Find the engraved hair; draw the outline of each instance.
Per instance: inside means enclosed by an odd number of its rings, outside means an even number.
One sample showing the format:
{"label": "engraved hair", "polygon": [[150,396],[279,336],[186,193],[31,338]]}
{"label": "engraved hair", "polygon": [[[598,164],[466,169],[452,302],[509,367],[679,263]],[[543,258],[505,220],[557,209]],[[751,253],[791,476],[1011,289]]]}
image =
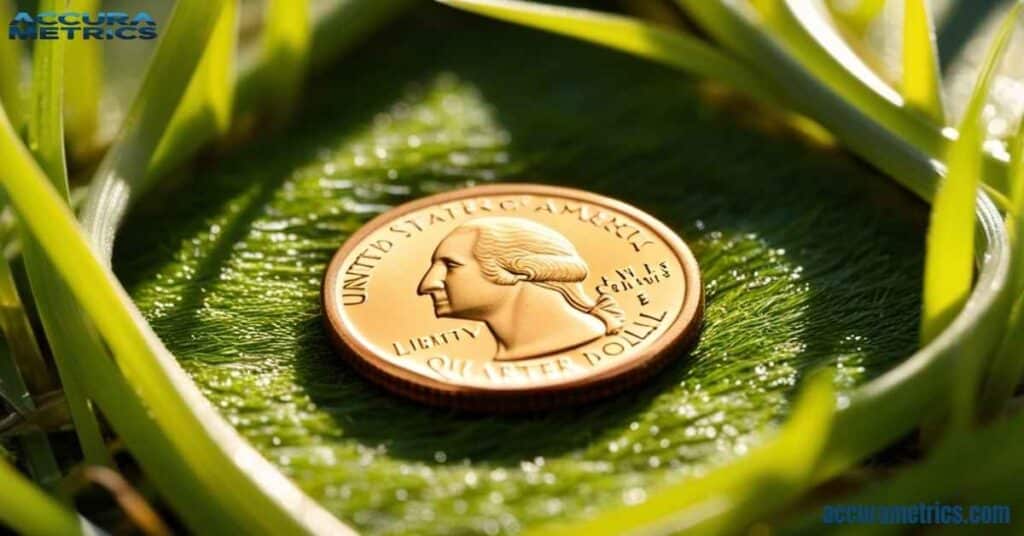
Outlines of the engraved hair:
{"label": "engraved hair", "polygon": [[522,218],[500,217],[486,217],[472,220],[461,226],[459,230],[474,230],[477,234],[472,252],[473,256],[480,264],[482,273],[495,284],[512,285],[519,281],[527,281],[558,292],[573,308],[596,317],[605,324],[607,335],[620,332],[624,322],[624,314],[613,297],[605,294],[599,294],[597,301],[588,296],[582,284],[588,273],[588,267],[569,240],[549,227]]}

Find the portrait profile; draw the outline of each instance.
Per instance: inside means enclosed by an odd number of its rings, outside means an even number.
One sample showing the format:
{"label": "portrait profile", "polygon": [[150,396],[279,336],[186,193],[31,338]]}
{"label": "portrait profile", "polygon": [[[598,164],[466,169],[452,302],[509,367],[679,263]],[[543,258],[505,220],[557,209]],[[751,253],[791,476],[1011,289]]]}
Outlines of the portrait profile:
{"label": "portrait profile", "polygon": [[545,355],[579,346],[607,334],[617,333],[623,326],[623,313],[613,296],[601,294],[592,299],[583,286],[589,270],[588,265],[565,236],[545,225],[521,217],[481,217],[466,222],[449,233],[435,248],[428,268],[418,286],[418,294],[431,296],[436,317],[456,318],[483,322],[497,341],[495,360],[516,360]]}

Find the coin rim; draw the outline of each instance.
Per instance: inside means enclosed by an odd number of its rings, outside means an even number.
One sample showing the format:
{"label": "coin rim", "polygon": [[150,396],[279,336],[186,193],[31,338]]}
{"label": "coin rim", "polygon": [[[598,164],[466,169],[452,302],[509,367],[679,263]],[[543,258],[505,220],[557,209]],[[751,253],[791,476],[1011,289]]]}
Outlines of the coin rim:
{"label": "coin rim", "polygon": [[[332,345],[363,376],[389,391],[427,404],[473,411],[513,412],[532,411],[582,403],[617,393],[643,381],[665,366],[675,354],[695,342],[703,319],[704,291],[698,264],[690,249],[676,233],[656,218],[629,204],[598,194],[572,188],[529,183],[502,183],[473,186],[420,198],[395,207],[367,222],[346,240],[333,256],[325,272],[321,289],[321,301],[327,329]],[[561,197],[603,206],[634,218],[656,233],[676,255],[684,272],[686,286],[682,307],[672,324],[651,346],[630,359],[593,375],[556,384],[531,388],[498,386],[494,388],[451,384],[429,378],[388,362],[358,340],[342,320],[339,301],[327,298],[336,295],[337,276],[345,260],[364,239],[387,223],[401,216],[427,207],[478,196],[518,194]]]}

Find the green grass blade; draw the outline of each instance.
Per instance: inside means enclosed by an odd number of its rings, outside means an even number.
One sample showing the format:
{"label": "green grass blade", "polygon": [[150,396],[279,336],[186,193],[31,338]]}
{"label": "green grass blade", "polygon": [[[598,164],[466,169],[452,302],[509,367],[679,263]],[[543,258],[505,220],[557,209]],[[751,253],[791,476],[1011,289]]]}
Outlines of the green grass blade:
{"label": "green grass blade", "polygon": [[[16,130],[20,131],[26,120],[22,82],[22,63],[25,52],[21,40],[9,39],[7,35],[1,35],[0,40],[0,104],[10,111],[10,119]],[[0,0],[0,20],[7,22],[12,20],[14,13],[14,7],[10,0]]]}
{"label": "green grass blade", "polygon": [[34,333],[27,317],[7,260],[4,258],[0,260],[0,326],[30,393],[42,394],[55,389],[56,385],[51,377],[49,368],[42,354]]}
{"label": "green grass blade", "polygon": [[[38,243],[30,233],[22,233],[23,253],[26,269],[39,315],[48,338],[85,460],[89,463],[109,466],[113,464],[102,435],[101,428],[81,385],[79,375],[75,373],[76,361],[87,357],[66,330],[70,315],[80,314],[66,304],[71,298],[63,280],[45,257]],[[65,64],[64,60],[65,40],[41,40],[35,45],[32,93],[32,112],[28,132],[29,147],[66,204],[70,202],[64,143],[63,106]],[[56,0],[47,0],[40,3],[40,10],[57,10]]]}
{"label": "green grass blade", "polygon": [[1011,290],[1010,295],[1015,297],[1015,303],[1008,321],[1006,334],[990,370],[983,395],[984,412],[988,415],[996,415],[1013,395],[1017,387],[1024,379],[1024,121],[1023,119],[1011,147],[1011,209],[1007,215],[1007,224],[1011,231],[1014,253],[1013,265],[1011,269]]}
{"label": "green grass blade", "polygon": [[[112,352],[127,387],[111,397],[117,377],[110,373],[93,380],[111,380],[111,386],[88,380],[105,413],[128,415],[123,421],[134,425],[131,445],[134,450],[159,449],[160,457],[170,463],[154,463],[160,459],[143,457],[145,470],[158,482],[166,484],[164,491],[173,495],[172,504],[189,503],[193,508],[179,512],[188,520],[207,519],[218,523],[214,529],[195,524],[194,530],[216,532],[215,528],[243,533],[287,534],[309,532],[349,533],[347,528],[312,502],[253,449],[217,413],[159,341],[104,261],[92,250],[74,216],[20,142],[4,114],[0,112],[0,162],[0,180],[20,218],[40,244]],[[181,481],[205,493],[198,495],[178,493]],[[83,372],[93,374],[108,368],[109,362],[93,363]]]}
{"label": "green grass blade", "polygon": [[310,0],[268,0],[268,4],[263,39],[263,50],[264,62],[267,67],[262,74],[265,85],[265,91],[274,96],[272,103],[272,114],[281,120],[291,112],[302,85],[310,59],[310,47],[312,42]]}
{"label": "green grass blade", "polygon": [[[846,130],[840,120],[832,120],[831,108],[851,108],[861,117],[844,119],[848,122],[870,122],[883,131],[886,138],[896,138],[900,146],[909,145],[918,159],[931,160],[941,166],[948,146],[948,132],[904,107],[902,96],[887,85],[848,47],[813,2],[806,0],[764,0],[759,2],[761,21],[753,24],[751,15],[734,2],[695,0],[675,0],[713,37],[750,62],[761,67],[761,75],[799,95],[818,91],[803,80],[808,76],[829,89],[833,104],[810,116],[838,134]],[[899,180],[904,180],[902,174],[892,172],[890,161],[905,159],[903,147],[862,149],[856,146],[861,140],[855,135],[842,134],[840,139],[875,165]],[[1008,190],[1006,162],[1002,155],[986,152],[984,178],[987,192],[1001,202]],[[781,47],[787,57],[778,59],[764,53],[774,47]],[[913,187],[914,191],[930,200],[931,194]]]}
{"label": "green grass blade", "polygon": [[716,79],[768,102],[777,102],[776,92],[750,68],[721,53],[701,40],[676,31],[669,30],[631,18],[583,9],[538,4],[514,0],[437,0],[442,3],[495,18],[568,36],[598,44],[644,58],[669,65],[694,75]]}
{"label": "green grass blade", "polygon": [[980,116],[987,101],[992,78],[1017,22],[1020,3],[1009,13],[990,48],[959,129],[959,138],[950,148],[947,159],[948,173],[935,195],[927,241],[928,247],[925,274],[921,336],[922,342],[927,343],[941,332],[964,303],[971,287],[974,257],[974,204],[982,167],[981,145],[986,137]]}
{"label": "green grass blade", "polygon": [[812,474],[825,446],[835,409],[835,394],[828,374],[820,373],[810,377],[794,408],[792,415],[775,438],[743,458],[711,472],[705,477],[668,486],[640,505],[608,510],[589,520],[571,525],[543,527],[529,534],[581,534],[594,535],[643,534],[728,534],[741,532],[751,522],[783,505],[806,485]]}
{"label": "green grass blade", "polygon": [[946,124],[941,89],[941,80],[935,34],[932,18],[926,0],[905,0],[903,35],[903,80],[902,93],[908,107],[920,112],[940,126]]}
{"label": "green grass blade", "polygon": [[[65,93],[65,127],[70,146],[76,157],[83,157],[94,152],[99,141],[97,137],[99,125],[99,110],[103,89],[103,54],[102,41],[79,39],[65,40],[65,80],[74,80],[74,90]],[[99,11],[100,0],[67,0],[63,8],[69,11],[91,13]]]}
{"label": "green grass blade", "polygon": [[202,58],[154,156],[147,173],[151,177],[159,177],[175,165],[185,161],[205,143],[227,132],[230,127],[236,81],[235,66],[237,48],[238,0],[226,0],[224,4]]}
{"label": "green grass blade", "polygon": [[[36,407],[31,395],[44,393],[54,388],[34,334],[26,316],[6,259],[0,260],[0,322],[9,355],[0,355],[0,361],[4,362],[0,369],[0,390],[4,391],[4,398],[11,402],[13,407],[21,413],[29,413]],[[41,432],[33,432],[21,438],[20,442],[27,464],[35,479],[47,487],[54,485],[60,480],[61,474],[46,434]]]}
{"label": "green grass blade", "polygon": [[83,224],[94,247],[106,258],[112,250],[117,225],[123,216],[133,195],[146,184],[147,172],[151,160],[165,129],[177,107],[199,62],[222,8],[223,0],[211,0],[202,2],[182,2],[176,4],[170,23],[163,30],[163,34],[134,102],[117,137],[97,170],[81,216]]}
{"label": "green grass blade", "polygon": [[34,486],[0,456],[0,494],[4,499],[0,501],[0,522],[19,533],[29,535],[64,535],[97,534],[95,529]]}
{"label": "green grass blade", "polygon": [[[1019,2],[1009,13],[989,50],[959,129],[959,138],[951,145],[947,159],[948,173],[935,195],[927,238],[920,340],[925,344],[933,340],[948,326],[967,300],[973,281],[975,230],[975,203],[983,166],[982,147],[985,137],[981,114],[987,101],[991,82],[1015,27],[1020,7]],[[951,372],[950,430],[965,430],[974,418],[977,392],[986,355],[964,354]]]}

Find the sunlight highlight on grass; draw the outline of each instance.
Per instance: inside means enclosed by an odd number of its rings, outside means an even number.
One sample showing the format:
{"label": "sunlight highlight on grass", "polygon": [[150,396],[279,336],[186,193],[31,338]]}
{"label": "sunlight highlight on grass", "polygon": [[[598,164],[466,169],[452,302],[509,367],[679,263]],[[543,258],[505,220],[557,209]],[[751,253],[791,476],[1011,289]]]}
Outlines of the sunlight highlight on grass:
{"label": "sunlight highlight on grass", "polygon": [[908,107],[919,111],[939,125],[945,125],[945,118],[934,26],[926,0],[905,0],[903,36],[903,81],[902,92]]}

